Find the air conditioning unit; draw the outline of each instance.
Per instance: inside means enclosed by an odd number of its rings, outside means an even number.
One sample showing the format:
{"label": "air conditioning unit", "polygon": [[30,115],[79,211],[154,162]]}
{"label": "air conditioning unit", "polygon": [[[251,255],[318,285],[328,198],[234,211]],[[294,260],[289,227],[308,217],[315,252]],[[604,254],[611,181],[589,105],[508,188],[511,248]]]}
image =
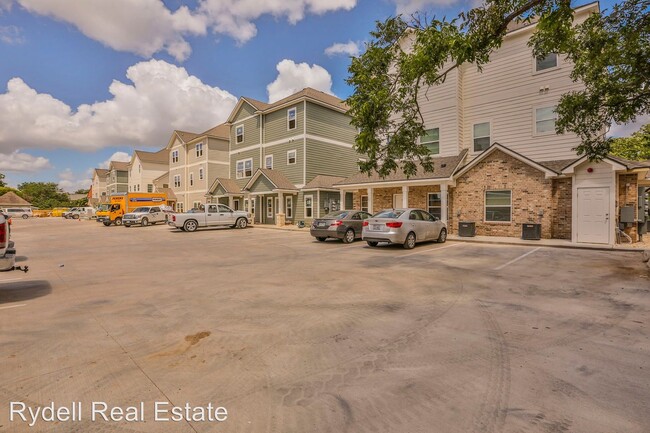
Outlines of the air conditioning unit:
{"label": "air conditioning unit", "polygon": [[522,239],[527,240],[541,240],[541,224],[533,223],[526,223],[522,225]]}
{"label": "air conditioning unit", "polygon": [[476,235],[476,231],[475,222],[459,222],[458,236],[463,237],[473,237]]}

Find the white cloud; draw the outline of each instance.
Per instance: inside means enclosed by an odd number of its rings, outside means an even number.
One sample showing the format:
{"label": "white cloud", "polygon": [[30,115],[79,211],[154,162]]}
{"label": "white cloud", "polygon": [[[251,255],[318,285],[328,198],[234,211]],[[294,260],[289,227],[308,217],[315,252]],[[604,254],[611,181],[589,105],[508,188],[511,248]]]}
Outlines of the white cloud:
{"label": "white cloud", "polygon": [[350,41],[346,43],[335,43],[329,47],[325,49],[325,55],[332,56],[342,54],[355,57],[359,55],[360,51],[360,45],[358,42]]}
{"label": "white cloud", "polygon": [[29,12],[50,17],[72,24],[83,34],[116,50],[132,52],[147,57],[163,49],[179,61],[185,60],[191,52],[191,47],[184,37],[188,35],[204,35],[207,31],[207,23],[205,17],[191,12],[185,5],[173,12],[167,9],[161,0],[88,0],[72,2],[68,0],[15,0]]}
{"label": "white cloud", "polygon": [[263,15],[271,15],[277,18],[286,18],[293,25],[304,18],[307,13],[319,15],[338,10],[350,10],[356,6],[357,0],[268,0],[264,1],[254,0],[202,0],[199,10],[208,17],[212,28],[215,32],[229,35],[241,44],[256,36],[258,30],[253,22]]}
{"label": "white cloud", "polygon": [[[21,28],[12,25],[10,26],[0,26],[0,42],[10,45],[14,45],[23,44],[25,41],[22,30]],[[2,8],[0,5],[0,11]]]}
{"label": "white cloud", "polygon": [[399,14],[410,15],[419,12],[425,12],[437,8],[449,6],[460,3],[460,0],[389,0],[396,5],[396,13]]}
{"label": "white cloud", "polygon": [[36,157],[16,150],[11,153],[6,154],[0,153],[0,170],[18,172],[34,172],[51,167],[50,161],[43,157]]}
{"label": "white cloud", "polygon": [[67,167],[63,172],[59,173],[59,179],[58,185],[63,191],[71,193],[76,191],[80,189],[89,189],[92,183],[87,176],[82,179],[77,179],[73,172]]}
{"label": "white cloud", "polygon": [[109,88],[113,98],[102,102],[81,105],[74,111],[67,104],[47,94],[38,93],[19,78],[13,78],[8,83],[7,92],[0,95],[0,152],[11,151],[17,147],[26,148],[69,148],[81,150],[94,150],[105,147],[122,145],[160,147],[166,144],[173,129],[178,129],[201,132],[225,121],[236,103],[236,98],[228,92],[205,84],[197,77],[189,75],[186,70],[163,61],[151,60],[138,63],[128,68],[126,76],[133,84],[113,81]]}
{"label": "white cloud", "polygon": [[631,135],[635,132],[639,130],[642,126],[650,122],[650,115],[646,114],[647,115],[638,116],[636,121],[626,124],[621,125],[617,124],[612,125],[608,134],[608,136],[613,137],[626,137]]}
{"label": "white cloud", "polygon": [[284,59],[277,64],[278,75],[276,79],[266,87],[269,97],[269,102],[274,102],[299,91],[306,87],[310,87],[333,95],[331,88],[332,84],[331,74],[321,66],[315,64],[311,66],[306,63],[301,63],[297,64],[291,60]]}
{"label": "white cloud", "polygon": [[10,10],[13,2],[13,0],[0,0],[0,12],[1,14],[3,10]]}
{"label": "white cloud", "polygon": [[98,168],[101,168],[108,169],[111,161],[126,162],[130,162],[131,158],[131,157],[128,153],[119,151],[117,152],[116,152],[110,157],[105,161],[99,164]]}

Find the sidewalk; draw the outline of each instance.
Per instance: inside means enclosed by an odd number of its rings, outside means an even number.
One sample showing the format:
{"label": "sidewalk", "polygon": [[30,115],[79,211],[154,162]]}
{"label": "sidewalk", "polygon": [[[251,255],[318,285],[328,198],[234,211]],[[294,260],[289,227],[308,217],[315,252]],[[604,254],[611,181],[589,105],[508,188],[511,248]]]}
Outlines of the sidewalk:
{"label": "sidewalk", "polygon": [[[548,247],[602,250],[631,251],[641,251],[644,249],[650,249],[650,236],[646,236],[646,242],[638,242],[632,245],[628,244],[615,245],[615,246],[599,244],[573,243],[567,240],[557,239],[525,240],[519,238],[509,237],[480,236],[470,237],[463,237],[453,234],[448,234],[448,240],[451,241],[511,245],[540,246]],[[309,234],[309,225],[303,228],[299,228],[295,225],[287,225],[283,227],[279,227],[272,225],[251,225],[250,227],[273,230],[286,231],[301,232]]]}

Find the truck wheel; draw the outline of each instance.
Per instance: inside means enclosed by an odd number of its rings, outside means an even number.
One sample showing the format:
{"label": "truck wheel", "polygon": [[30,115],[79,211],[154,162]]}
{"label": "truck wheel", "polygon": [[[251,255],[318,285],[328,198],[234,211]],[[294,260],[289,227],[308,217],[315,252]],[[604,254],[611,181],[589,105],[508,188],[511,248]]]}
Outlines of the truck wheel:
{"label": "truck wheel", "polygon": [[183,227],[186,232],[193,232],[197,230],[198,226],[197,222],[194,220],[189,220],[184,223]]}
{"label": "truck wheel", "polygon": [[242,229],[246,228],[248,223],[246,218],[239,218],[238,220],[237,218],[236,224],[235,226],[240,229]]}
{"label": "truck wheel", "polygon": [[72,216],[72,219],[76,219],[75,220],[80,218],[78,214],[77,216],[76,214]]}
{"label": "truck wheel", "polygon": [[23,215],[22,216],[23,219],[27,219],[30,217],[26,214],[25,214]]}
{"label": "truck wheel", "polygon": [[109,221],[104,221],[103,224],[108,227],[109,226],[111,225],[111,222]]}
{"label": "truck wheel", "polygon": [[143,218],[141,222],[142,227],[145,227],[149,225],[149,222],[147,218]]}
{"label": "truck wheel", "polygon": [[127,228],[128,228],[132,225],[129,223],[124,223],[124,227]]}
{"label": "truck wheel", "polygon": [[121,226],[122,224],[122,218],[116,218],[114,222],[116,226]]}

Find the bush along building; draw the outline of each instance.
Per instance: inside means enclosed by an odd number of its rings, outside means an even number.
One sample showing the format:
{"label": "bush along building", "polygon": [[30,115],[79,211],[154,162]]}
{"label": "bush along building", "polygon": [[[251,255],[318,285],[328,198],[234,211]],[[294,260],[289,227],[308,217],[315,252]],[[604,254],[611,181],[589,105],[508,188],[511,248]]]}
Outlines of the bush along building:
{"label": "bush along building", "polygon": [[338,98],[310,88],[305,89],[271,104],[262,102],[246,97],[241,97],[226,123],[230,126],[229,175],[215,179],[209,189],[209,200],[230,205],[234,209],[244,209],[254,214],[254,222],[258,224],[284,225],[301,221],[308,222],[332,210],[352,205],[352,193],[347,202],[341,202],[339,189],[333,185],[358,172],[357,155],[353,148],[356,131],[350,124],[350,119],[347,113],[348,107]]}
{"label": "bush along building", "polygon": [[[561,55],[551,54],[543,59],[535,59],[527,43],[535,27],[535,23],[522,23],[511,27],[500,48],[494,52],[481,73],[469,63],[451,72],[443,84],[421,92],[420,108],[424,118],[426,133],[420,139],[429,149],[434,161],[434,172],[419,170],[417,174],[408,178],[399,171],[385,178],[372,174],[358,173],[336,184],[344,201],[352,194],[353,206],[371,212],[394,207],[421,207],[447,221],[450,233],[457,233],[461,224],[477,235],[519,237],[523,234],[533,237],[565,239],[578,243],[613,244],[617,238],[617,227],[621,227],[635,242],[646,226],[647,211],[642,199],[650,183],[647,177],[650,164],[608,157],[597,163],[577,155],[573,149],[581,142],[575,134],[555,134],[555,107],[563,94],[583,87],[570,79],[572,64]],[[598,8],[598,3],[575,9],[575,20],[580,23]]]}

